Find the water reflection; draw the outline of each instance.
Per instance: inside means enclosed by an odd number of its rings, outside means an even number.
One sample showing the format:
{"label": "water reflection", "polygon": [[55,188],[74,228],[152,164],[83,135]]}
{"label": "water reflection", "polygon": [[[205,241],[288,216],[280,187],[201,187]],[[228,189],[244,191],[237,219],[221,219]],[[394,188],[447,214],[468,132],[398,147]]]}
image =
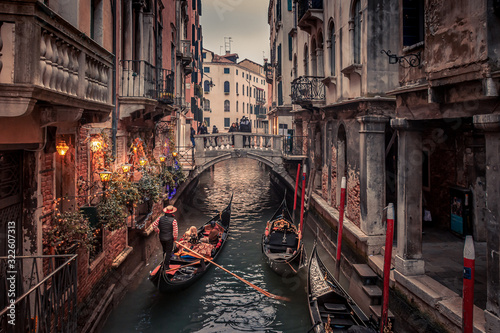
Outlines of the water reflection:
{"label": "water reflection", "polygon": [[234,193],[230,234],[227,244],[218,258],[218,263],[224,267],[254,284],[274,294],[291,298],[291,303],[271,299],[219,269],[214,267],[196,283],[185,291],[174,294],[159,294],[147,279],[147,274],[159,259],[158,255],[143,272],[136,288],[127,294],[123,301],[112,313],[103,332],[290,332],[306,332],[310,327],[305,290],[305,276],[279,277],[265,265],[260,248],[261,235],[266,223],[282,200],[271,187],[268,172],[255,161],[248,159],[236,159],[218,163],[214,169],[201,174],[198,188],[179,202],[179,229],[181,233],[192,225],[200,225],[226,206],[232,193]]}

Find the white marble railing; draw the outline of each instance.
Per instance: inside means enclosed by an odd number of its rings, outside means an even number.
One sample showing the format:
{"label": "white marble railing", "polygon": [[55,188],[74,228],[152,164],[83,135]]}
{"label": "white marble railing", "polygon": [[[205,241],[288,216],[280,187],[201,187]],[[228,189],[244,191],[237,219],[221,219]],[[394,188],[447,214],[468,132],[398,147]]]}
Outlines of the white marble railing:
{"label": "white marble railing", "polygon": [[109,85],[110,66],[101,61],[93,54],[87,53],[76,44],[72,44],[52,32],[42,28],[40,42],[40,56],[39,65],[40,73],[37,84],[45,88],[65,94],[82,98],[87,100],[108,103],[110,84]]}

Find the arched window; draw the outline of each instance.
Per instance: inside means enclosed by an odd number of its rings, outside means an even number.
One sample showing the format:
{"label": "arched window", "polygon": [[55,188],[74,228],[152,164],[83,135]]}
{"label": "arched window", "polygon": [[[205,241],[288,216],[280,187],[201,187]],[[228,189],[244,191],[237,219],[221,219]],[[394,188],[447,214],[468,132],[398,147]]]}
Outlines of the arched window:
{"label": "arched window", "polygon": [[317,46],[316,41],[314,36],[312,37],[310,53],[311,57],[311,68],[312,76],[317,76],[317,65],[316,50]]}
{"label": "arched window", "polygon": [[206,99],[204,99],[204,104],[203,102],[204,110],[205,111],[210,111],[210,100]]}
{"label": "arched window", "polygon": [[309,69],[308,71],[309,61],[309,53],[307,44],[305,44],[304,49],[304,75],[307,76],[309,75]]}
{"label": "arched window", "polygon": [[204,91],[205,93],[209,93],[210,91],[210,84],[208,80],[205,80],[204,83]]}
{"label": "arched window", "polygon": [[360,54],[361,48],[361,14],[360,1],[358,0],[353,3],[352,24],[352,34],[353,56],[353,60],[355,64],[360,64],[361,58]]}
{"label": "arched window", "polygon": [[230,102],[229,100],[225,100],[224,103],[224,111],[226,112],[230,112]]}
{"label": "arched window", "polygon": [[318,34],[317,43],[316,55],[317,59],[317,74],[320,78],[325,76],[324,66],[323,51],[324,46],[323,43],[323,34],[321,30]]}
{"label": "arched window", "polygon": [[225,81],[224,84],[224,92],[225,94],[229,94],[230,90],[230,85],[229,81]]}
{"label": "arched window", "polygon": [[335,26],[333,22],[330,22],[329,29],[329,36],[328,34],[329,42],[329,48],[330,64],[330,68],[331,76],[335,76],[336,72],[336,55],[335,53],[336,49],[335,30]]}

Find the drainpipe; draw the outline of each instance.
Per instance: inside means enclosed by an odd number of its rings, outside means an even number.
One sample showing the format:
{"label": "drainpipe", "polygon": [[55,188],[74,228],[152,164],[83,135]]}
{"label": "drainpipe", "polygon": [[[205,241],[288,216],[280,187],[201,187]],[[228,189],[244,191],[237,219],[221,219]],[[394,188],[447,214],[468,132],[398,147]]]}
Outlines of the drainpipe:
{"label": "drainpipe", "polygon": [[117,39],[116,34],[117,30],[116,26],[117,22],[117,7],[116,9],[117,1],[115,0],[111,0],[111,5],[113,24],[113,32],[112,30],[113,38],[113,43],[112,47],[114,56],[113,63],[112,88],[112,103],[114,106],[112,113],[112,155],[115,160],[117,156],[117,125],[118,109],[118,105],[116,96],[117,90],[117,77],[116,79],[117,71],[117,58],[116,54],[117,50]]}

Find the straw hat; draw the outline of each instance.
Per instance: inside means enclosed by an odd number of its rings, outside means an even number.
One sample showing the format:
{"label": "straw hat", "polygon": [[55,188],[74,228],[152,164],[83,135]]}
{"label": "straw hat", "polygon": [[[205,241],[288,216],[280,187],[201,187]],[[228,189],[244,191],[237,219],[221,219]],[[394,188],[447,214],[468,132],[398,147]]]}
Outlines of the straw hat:
{"label": "straw hat", "polygon": [[166,213],[173,213],[177,211],[177,208],[171,205],[170,205],[166,207],[162,210]]}

